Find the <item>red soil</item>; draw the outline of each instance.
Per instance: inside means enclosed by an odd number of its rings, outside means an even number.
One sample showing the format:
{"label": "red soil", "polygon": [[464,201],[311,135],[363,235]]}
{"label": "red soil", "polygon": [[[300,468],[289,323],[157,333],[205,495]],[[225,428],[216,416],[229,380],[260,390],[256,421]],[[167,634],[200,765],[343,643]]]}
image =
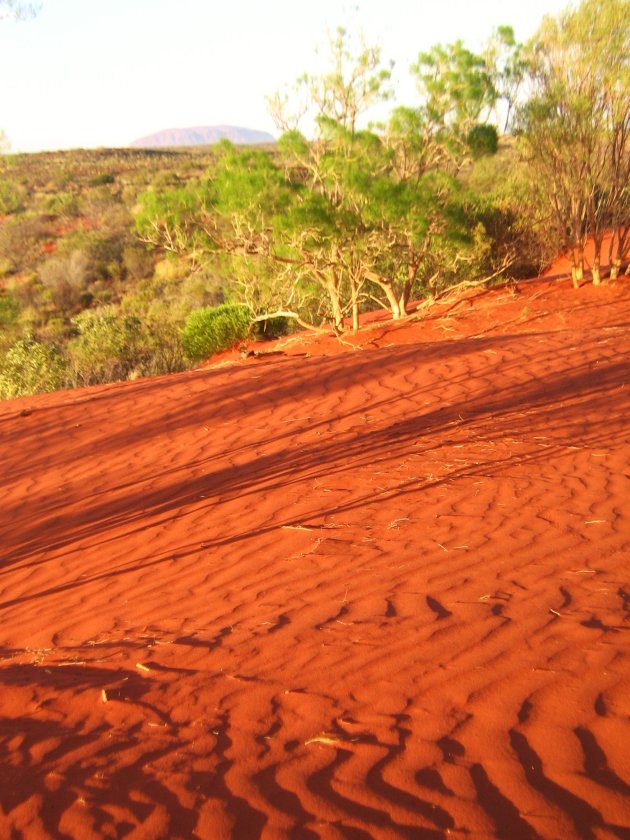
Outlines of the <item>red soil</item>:
{"label": "red soil", "polygon": [[225,358],[218,366],[179,375],[7,402],[0,405],[0,460],[3,465],[0,673],[0,837],[15,838],[374,838],[609,838],[630,836],[630,588],[627,565],[630,552],[630,280],[572,291],[568,282],[537,281],[436,306],[429,319],[377,325],[356,337],[357,351],[332,339],[295,337],[256,359]]}

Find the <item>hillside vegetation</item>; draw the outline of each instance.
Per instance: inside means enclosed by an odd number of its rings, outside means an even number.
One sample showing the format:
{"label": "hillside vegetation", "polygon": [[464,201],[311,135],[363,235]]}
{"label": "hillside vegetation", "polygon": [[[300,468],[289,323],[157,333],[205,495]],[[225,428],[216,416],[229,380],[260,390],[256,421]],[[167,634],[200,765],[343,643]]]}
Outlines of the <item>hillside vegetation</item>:
{"label": "hillside vegetation", "polygon": [[[531,44],[519,45],[510,27],[498,27],[481,55],[471,53],[460,40],[422,53],[411,70],[418,90],[417,102],[389,107],[391,71],[376,48],[358,46],[342,29],[330,40],[330,71],[318,76],[304,75],[296,85],[268,102],[282,136],[274,147],[238,148],[224,142],[209,148],[77,151],[0,157],[0,398],[182,370],[208,353],[251,334],[272,336],[300,325],[342,333],[359,327],[361,312],[386,307],[394,320],[404,316],[412,299],[434,299],[450,289],[535,275],[560,249],[571,255],[574,286],[584,281],[584,247],[589,236],[597,244],[591,279],[597,285],[607,269],[613,279],[624,268],[630,244],[629,0],[584,1],[578,9],[544,21]],[[611,231],[610,249],[599,264],[605,234]],[[377,125],[369,121],[376,107],[381,118]]]}

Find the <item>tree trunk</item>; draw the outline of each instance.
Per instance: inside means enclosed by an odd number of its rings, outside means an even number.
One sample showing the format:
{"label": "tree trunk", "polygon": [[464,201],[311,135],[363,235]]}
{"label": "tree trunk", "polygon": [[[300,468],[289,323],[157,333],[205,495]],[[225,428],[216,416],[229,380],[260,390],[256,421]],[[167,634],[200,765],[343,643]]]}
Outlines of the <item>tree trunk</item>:
{"label": "tree trunk", "polygon": [[385,284],[379,284],[386,294],[392,315],[392,320],[398,320],[402,318],[403,314],[398,300],[391,285]]}
{"label": "tree trunk", "polygon": [[336,330],[343,333],[343,314],[340,300],[340,296],[338,287],[333,281],[329,281],[326,285],[331,304],[333,317],[333,322]]}
{"label": "tree trunk", "polygon": [[597,286],[601,284],[600,257],[596,254],[594,258],[592,269],[592,279],[593,285]]}
{"label": "tree trunk", "polygon": [[577,248],[574,246],[572,254],[573,261],[572,270],[572,280],[574,288],[579,288],[580,283],[583,279],[584,269],[584,252],[582,247]]}
{"label": "tree trunk", "polygon": [[351,272],[350,280],[351,302],[352,328],[355,333],[359,330],[359,285],[355,276]]}
{"label": "tree trunk", "polygon": [[360,324],[359,323],[359,310],[358,301],[354,300],[352,304],[352,328],[354,332],[358,332]]}
{"label": "tree trunk", "polygon": [[627,249],[627,243],[630,230],[627,226],[620,226],[613,231],[610,243],[609,250],[610,276],[610,280],[616,280],[621,273],[623,264],[624,253]]}
{"label": "tree trunk", "polygon": [[402,316],[400,305],[392,286],[391,282],[389,282],[384,278],[374,272],[366,272],[364,277],[379,286],[384,291],[388,301],[393,320],[399,320]]}
{"label": "tree trunk", "polygon": [[415,277],[415,271],[414,273],[414,277],[406,281],[398,301],[400,314],[399,317],[402,317],[406,314]]}
{"label": "tree trunk", "polygon": [[592,279],[593,285],[601,285],[601,254],[603,246],[603,234],[599,230],[593,237],[594,251],[594,255],[592,269]]}

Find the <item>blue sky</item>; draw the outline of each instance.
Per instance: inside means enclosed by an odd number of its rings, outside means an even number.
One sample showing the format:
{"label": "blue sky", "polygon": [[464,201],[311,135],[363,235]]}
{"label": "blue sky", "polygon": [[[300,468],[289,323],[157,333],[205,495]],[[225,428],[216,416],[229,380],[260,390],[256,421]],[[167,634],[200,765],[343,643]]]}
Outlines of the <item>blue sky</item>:
{"label": "blue sky", "polygon": [[265,105],[265,96],[293,82],[302,72],[318,70],[325,52],[326,33],[341,24],[352,31],[363,31],[369,44],[380,44],[384,58],[395,60],[395,86],[399,101],[411,104],[415,92],[407,71],[419,52],[436,43],[462,39],[470,48],[480,48],[496,25],[510,23],[521,40],[531,36],[545,13],[556,14],[568,5],[566,0],[373,0],[311,0],[104,0],[40,0],[41,10],[36,19],[21,23],[0,21],[0,124],[15,151],[128,145],[132,140],[161,129],[199,125],[230,124],[276,132]]}

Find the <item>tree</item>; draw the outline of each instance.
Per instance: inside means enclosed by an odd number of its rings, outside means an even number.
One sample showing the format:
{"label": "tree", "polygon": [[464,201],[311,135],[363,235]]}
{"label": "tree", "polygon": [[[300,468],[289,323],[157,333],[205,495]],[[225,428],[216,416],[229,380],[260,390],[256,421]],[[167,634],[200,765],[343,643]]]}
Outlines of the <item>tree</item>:
{"label": "tree", "polygon": [[[418,108],[396,108],[384,130],[366,127],[370,108],[387,101],[390,70],[381,64],[378,51],[361,44],[357,51],[345,31],[339,29],[331,44],[331,70],[319,76],[304,76],[297,82],[295,98],[277,95],[271,102],[278,125],[285,130],[274,153],[221,144],[206,189],[145,195],[137,227],[144,239],[182,254],[202,241],[205,254],[230,260],[240,295],[258,319],[283,314],[308,324],[323,318],[340,334],[349,315],[356,330],[361,309],[376,304],[388,307],[394,319],[403,317],[413,293],[434,294],[466,270],[475,270],[488,252],[488,238],[481,219],[467,213],[467,198],[456,176],[472,155],[471,132],[485,127],[495,95],[483,59],[470,53],[459,43],[447,48],[435,48],[422,65],[421,81],[427,97]],[[314,136],[309,139],[295,126],[309,115]],[[474,153],[477,157],[484,144],[477,133]]]}
{"label": "tree", "polygon": [[[312,298],[312,289],[319,289],[327,303],[327,311],[317,307],[321,314],[329,317],[335,330],[342,331],[345,316],[350,312],[356,327],[362,289],[367,281],[365,265],[359,260],[366,233],[357,199],[367,173],[379,174],[380,140],[362,127],[370,107],[386,100],[390,69],[381,65],[378,49],[362,45],[355,51],[346,32],[340,28],[330,42],[331,71],[318,76],[301,76],[291,97],[278,94],[269,101],[277,125],[284,130],[277,162],[261,152],[225,151],[212,178],[216,195],[215,216],[205,227],[219,248],[239,255],[264,257],[267,267],[275,266],[276,288],[286,296],[278,305],[285,314],[297,298]],[[295,126],[307,115],[313,121],[315,136],[310,142]],[[374,153],[366,163],[370,147]]]}
{"label": "tree", "polygon": [[495,92],[497,101],[503,101],[505,105],[505,114],[503,128],[503,133],[509,132],[512,122],[512,118],[518,102],[520,93],[523,87],[527,66],[523,53],[524,49],[522,44],[516,41],[513,28],[509,26],[503,25],[496,28],[489,40],[484,55],[485,65]]}
{"label": "tree", "polygon": [[440,164],[456,174],[467,160],[470,153],[470,140],[479,126],[487,124],[492,114],[498,95],[493,83],[492,76],[484,56],[474,54],[466,48],[460,40],[448,45],[436,45],[430,51],[419,54],[417,63],[412,66],[422,103],[419,111],[424,127],[424,134],[429,146],[440,152]]}
{"label": "tree", "polygon": [[626,0],[585,0],[577,9],[568,11],[556,18],[545,18],[537,34],[528,46],[528,65],[532,96],[519,112],[520,129],[538,174],[540,188],[546,192],[555,214],[557,225],[573,258],[572,275],[574,285],[578,286],[583,277],[585,244],[589,234],[593,237],[596,254],[592,270],[593,283],[600,283],[600,252],[606,228],[615,227],[618,246],[616,261],[618,270],[630,220],[628,193],[630,139],[630,3]]}

